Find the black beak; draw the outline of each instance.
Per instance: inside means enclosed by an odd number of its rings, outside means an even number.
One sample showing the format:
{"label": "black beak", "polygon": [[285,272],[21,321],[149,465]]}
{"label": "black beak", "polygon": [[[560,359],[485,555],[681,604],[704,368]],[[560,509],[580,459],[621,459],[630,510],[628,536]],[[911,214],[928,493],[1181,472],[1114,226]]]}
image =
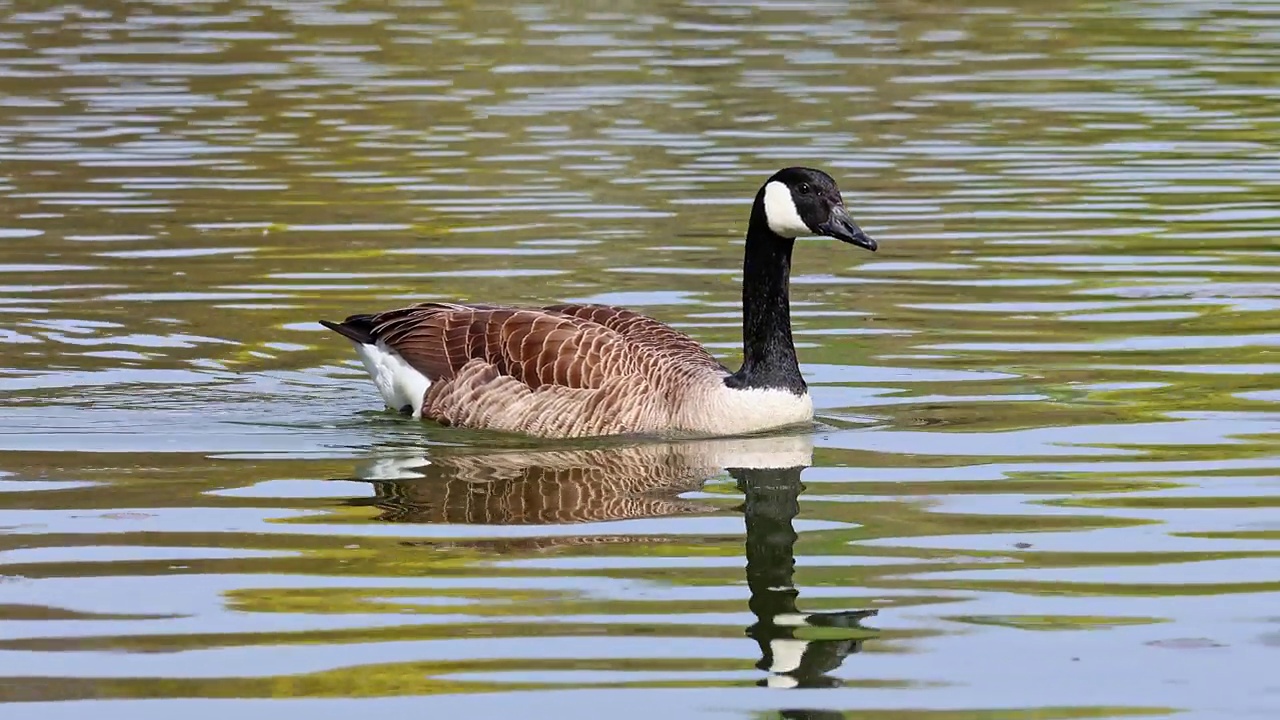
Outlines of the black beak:
{"label": "black beak", "polygon": [[827,236],[874,251],[877,250],[878,245],[876,241],[865,233],[852,219],[842,205],[834,205],[831,209],[829,219],[816,229],[819,234]]}

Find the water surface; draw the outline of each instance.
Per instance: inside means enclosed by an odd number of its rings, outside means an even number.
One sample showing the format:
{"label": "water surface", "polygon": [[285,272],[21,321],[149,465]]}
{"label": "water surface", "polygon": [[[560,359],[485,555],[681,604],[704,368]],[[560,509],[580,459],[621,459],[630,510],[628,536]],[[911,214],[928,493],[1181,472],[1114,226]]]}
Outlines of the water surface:
{"label": "water surface", "polygon": [[[102,2],[79,6],[0,1],[0,676],[5,718],[410,715],[441,717],[921,718],[1274,717],[1280,709],[1280,408],[1280,154],[1274,141],[1280,6],[1273,2],[776,2],[466,3],[442,0]],[[737,365],[741,239],[752,193],[775,168],[811,164],[835,174],[858,221],[882,243],[876,255],[825,240],[800,241],[792,280],[796,338],[820,417],[813,430],[760,439],[685,443],[539,443],[419,425],[383,411],[346,344],[314,321],[426,299],[542,304],[570,300],[627,304],[680,327]]]}

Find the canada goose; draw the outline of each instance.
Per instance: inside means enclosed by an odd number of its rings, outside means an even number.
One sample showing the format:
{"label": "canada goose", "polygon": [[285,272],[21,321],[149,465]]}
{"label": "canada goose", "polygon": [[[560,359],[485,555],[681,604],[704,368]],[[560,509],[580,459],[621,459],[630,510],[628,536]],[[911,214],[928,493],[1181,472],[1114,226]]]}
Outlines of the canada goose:
{"label": "canada goose", "polygon": [[820,170],[793,166],[773,174],[756,193],[746,235],[742,285],[744,363],[736,373],[728,370],[693,339],[652,318],[618,307],[571,304],[524,308],[477,304],[425,303],[375,314],[352,315],[341,323],[320,322],[351,340],[386,405],[446,425],[497,430],[547,437],[578,437],[637,433],[723,436],[748,433],[812,421],[813,405],[799,368],[792,337],[789,307],[790,262],[795,238],[807,235],[829,236],[874,251],[878,245],[851,220],[834,179]]}

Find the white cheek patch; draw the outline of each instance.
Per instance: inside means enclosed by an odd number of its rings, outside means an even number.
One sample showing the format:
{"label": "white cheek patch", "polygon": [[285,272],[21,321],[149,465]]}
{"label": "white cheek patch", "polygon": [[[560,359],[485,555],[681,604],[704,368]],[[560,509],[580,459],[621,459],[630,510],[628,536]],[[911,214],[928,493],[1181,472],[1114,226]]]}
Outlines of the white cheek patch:
{"label": "white cheek patch", "polygon": [[776,234],[782,237],[789,238],[812,235],[813,231],[807,226],[801,218],[796,207],[789,187],[778,181],[772,181],[766,184],[764,196],[764,205],[767,222],[770,229]]}

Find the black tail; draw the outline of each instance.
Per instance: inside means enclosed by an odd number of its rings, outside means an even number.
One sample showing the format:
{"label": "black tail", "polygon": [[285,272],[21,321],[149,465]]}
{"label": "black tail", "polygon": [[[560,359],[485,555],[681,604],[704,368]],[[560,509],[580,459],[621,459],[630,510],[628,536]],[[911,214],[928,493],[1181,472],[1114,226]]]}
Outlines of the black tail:
{"label": "black tail", "polygon": [[377,341],[373,333],[374,324],[370,315],[353,315],[340,323],[324,320],[319,320],[320,324],[329,329],[342,335],[355,342],[363,344],[373,344]]}

